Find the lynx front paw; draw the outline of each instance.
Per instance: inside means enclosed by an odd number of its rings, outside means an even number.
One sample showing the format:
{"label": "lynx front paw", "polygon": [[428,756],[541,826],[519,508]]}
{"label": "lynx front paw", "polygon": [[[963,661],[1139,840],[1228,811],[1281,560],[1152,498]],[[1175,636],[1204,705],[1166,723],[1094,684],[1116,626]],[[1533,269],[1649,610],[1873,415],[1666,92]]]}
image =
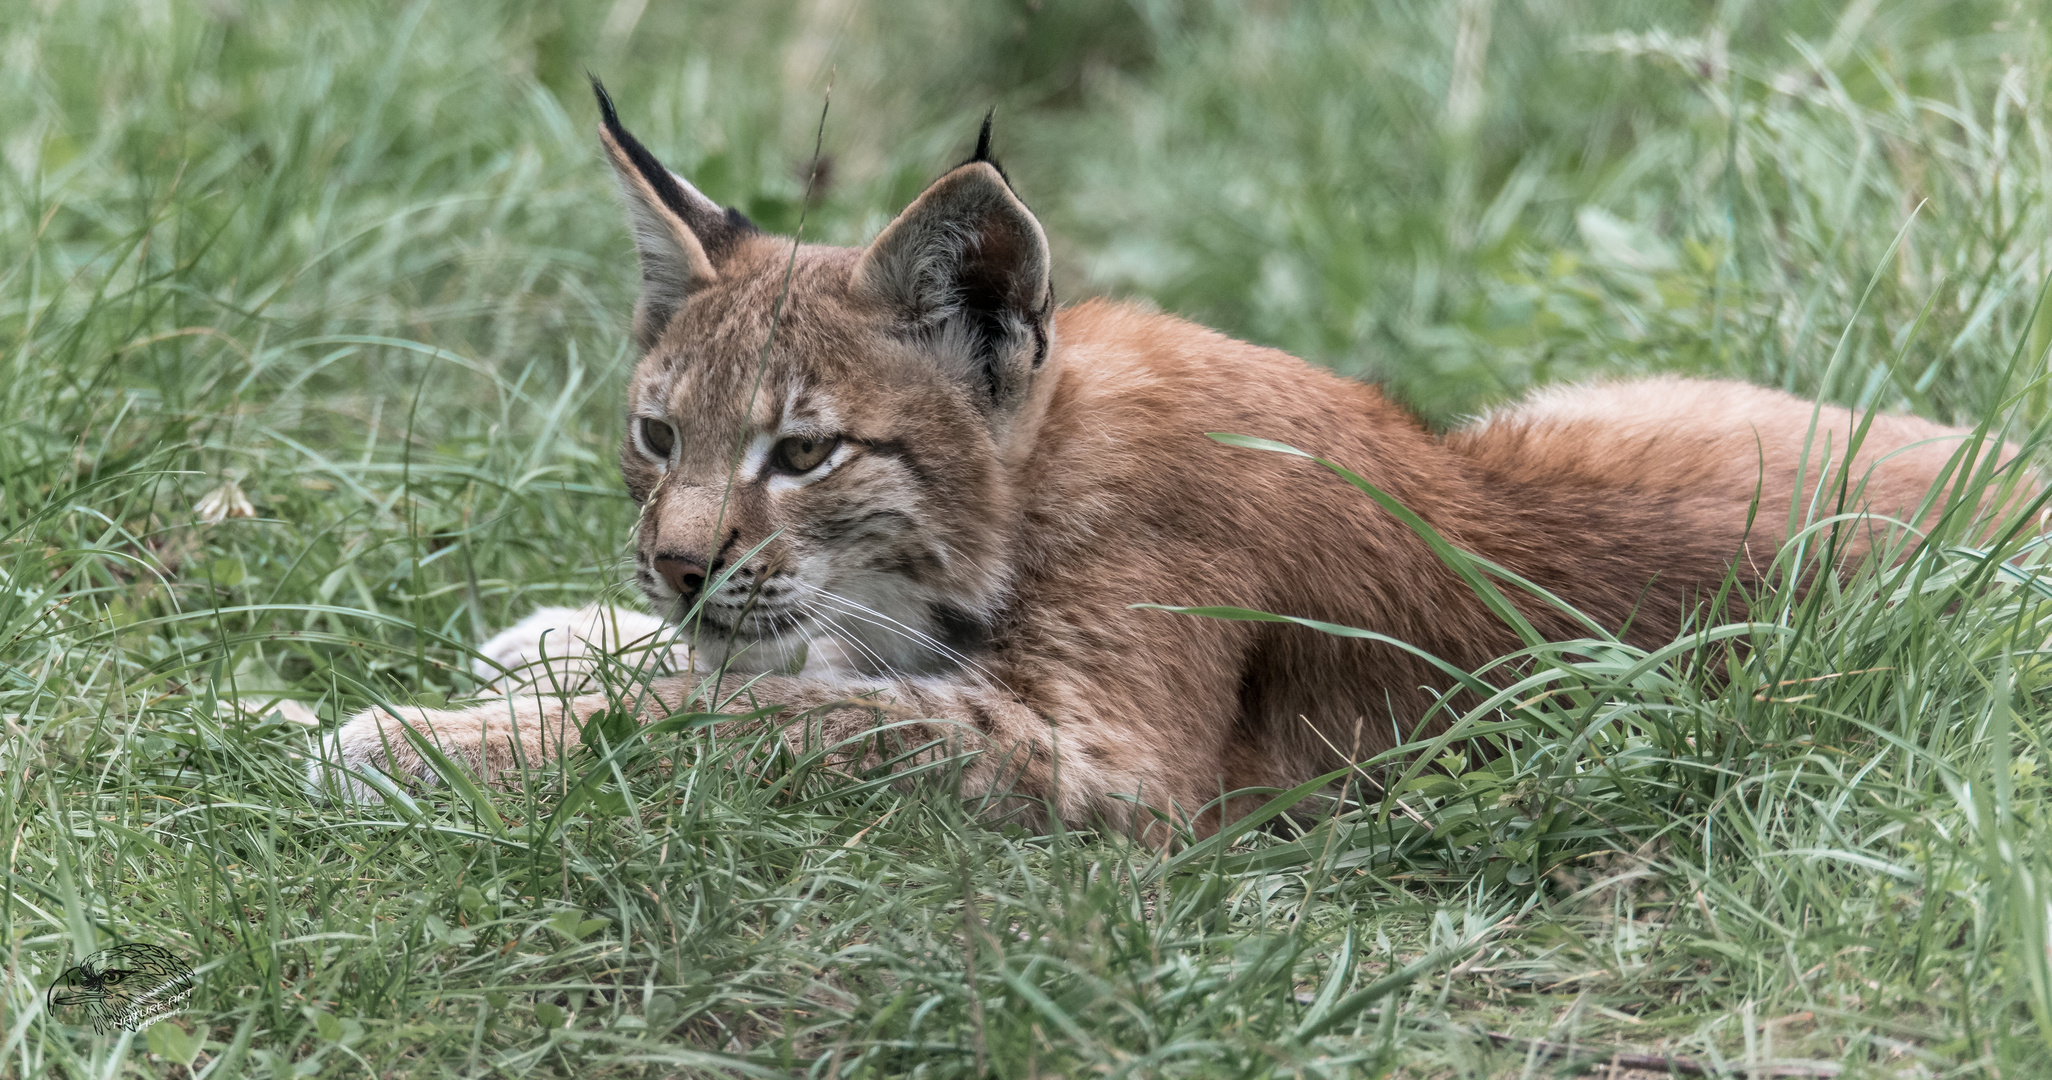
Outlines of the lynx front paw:
{"label": "lynx front paw", "polygon": [[543,722],[542,705],[531,699],[498,702],[462,710],[434,710],[415,707],[370,709],[354,716],[322,743],[322,755],[309,766],[309,780],[316,789],[331,790],[351,801],[380,802],[380,792],[364,779],[362,770],[374,769],[391,777],[403,787],[418,788],[436,784],[442,779],[436,764],[416,746],[407,729],[455,765],[490,783],[527,766],[553,760],[563,752],[564,724]]}

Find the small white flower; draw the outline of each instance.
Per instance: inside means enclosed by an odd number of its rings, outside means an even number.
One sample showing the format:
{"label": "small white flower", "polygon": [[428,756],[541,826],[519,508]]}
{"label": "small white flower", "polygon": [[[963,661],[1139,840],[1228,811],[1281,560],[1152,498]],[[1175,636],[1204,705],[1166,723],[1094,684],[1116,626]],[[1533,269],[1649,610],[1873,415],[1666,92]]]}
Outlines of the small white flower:
{"label": "small white flower", "polygon": [[217,487],[200,498],[194,508],[201,521],[210,524],[218,524],[230,517],[255,517],[255,509],[241,488],[236,478],[228,477]]}

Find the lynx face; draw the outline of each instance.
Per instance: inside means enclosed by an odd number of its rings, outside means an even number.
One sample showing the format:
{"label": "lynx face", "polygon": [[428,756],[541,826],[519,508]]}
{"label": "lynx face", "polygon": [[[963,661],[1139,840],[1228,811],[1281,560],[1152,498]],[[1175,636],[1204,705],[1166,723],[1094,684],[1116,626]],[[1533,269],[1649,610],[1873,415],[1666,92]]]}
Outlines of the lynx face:
{"label": "lynx face", "polygon": [[603,139],[626,196],[645,280],[635,330],[644,351],[630,384],[621,462],[628,489],[642,507],[635,543],[636,581],[663,617],[686,623],[702,652],[758,670],[784,666],[808,643],[838,665],[874,673],[939,671],[963,662],[978,648],[1009,579],[1004,528],[1013,507],[1006,466],[1029,437],[1049,354],[1045,237],[988,157],[988,126],[976,157],[940,179],[865,250],[804,246],[762,234],[736,212],[722,210],[664,168],[623,129],[602,90]]}

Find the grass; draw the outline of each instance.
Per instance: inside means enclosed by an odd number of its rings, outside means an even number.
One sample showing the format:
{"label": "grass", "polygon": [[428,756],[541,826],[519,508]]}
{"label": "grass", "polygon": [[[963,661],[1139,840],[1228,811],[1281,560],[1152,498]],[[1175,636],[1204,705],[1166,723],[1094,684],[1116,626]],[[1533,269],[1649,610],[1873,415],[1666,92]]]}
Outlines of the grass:
{"label": "grass", "polygon": [[[313,734],[270,700],[303,702],[324,726],[373,701],[432,703],[472,693],[465,647],[538,605],[616,595],[632,509],[612,468],[634,269],[580,79],[602,73],[640,134],[702,188],[778,230],[796,226],[820,98],[831,80],[828,182],[807,214],[808,237],[858,243],[954,159],[995,103],[1001,154],[1056,244],[1061,295],[1126,294],[1387,385],[1441,423],[1539,382],[1669,369],[1741,377],[1836,401],[1993,426],[2035,449],[2052,417],[2047,290],[2052,32],[2032,5],[1915,0],[1839,5],[1132,3],[607,5],[86,1],[9,7],[0,44],[0,1073],[51,1075],[1547,1076],[1639,1052],[1755,1077],[1777,1060],[1821,1076],[2052,1075],[2052,810],[2046,591],[1956,521],[1900,570],[1757,605],[1758,626],[1703,633],[1649,658],[1595,641],[1548,647],[1483,675],[1505,689],[1489,760],[1449,743],[1354,808],[1287,808],[1296,826],[1231,833],[1167,859],[1099,835],[1031,836],[771,747],[683,731],[579,760],[529,794],[440,790],[364,810],[310,799],[300,779]],[[201,973],[189,1012],[135,1035],[67,1026],[43,1008],[42,988],[86,952],[129,940],[166,946]],[[240,491],[256,513],[208,524],[195,507]]]}

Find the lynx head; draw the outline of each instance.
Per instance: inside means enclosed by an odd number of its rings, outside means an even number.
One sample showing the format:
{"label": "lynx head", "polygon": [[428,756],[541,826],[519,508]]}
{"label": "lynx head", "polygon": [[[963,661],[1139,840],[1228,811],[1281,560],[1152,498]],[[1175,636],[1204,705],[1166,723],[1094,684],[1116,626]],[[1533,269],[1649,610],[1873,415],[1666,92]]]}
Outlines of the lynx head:
{"label": "lynx head", "polygon": [[759,669],[786,664],[807,641],[836,643],[839,661],[866,671],[936,671],[960,662],[978,644],[1008,585],[1013,465],[1022,460],[1052,382],[1051,296],[1045,235],[990,157],[988,118],[974,156],[936,181],[863,250],[807,245],[763,234],[738,212],[720,207],[663,166],[621,126],[610,100],[595,82],[603,116],[600,135],[624,194],[643,274],[633,331],[642,354],[629,386],[621,469],[641,509],[635,552],[637,582],[661,614],[688,623],[700,648]]}

